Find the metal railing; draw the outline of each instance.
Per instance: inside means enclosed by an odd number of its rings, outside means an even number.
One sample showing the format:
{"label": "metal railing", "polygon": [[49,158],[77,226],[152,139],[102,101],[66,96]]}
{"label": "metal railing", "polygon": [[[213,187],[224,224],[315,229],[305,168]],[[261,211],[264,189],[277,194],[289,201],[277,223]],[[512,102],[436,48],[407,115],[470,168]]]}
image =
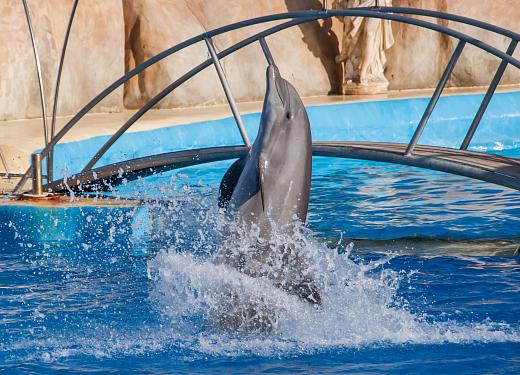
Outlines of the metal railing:
{"label": "metal railing", "polygon": [[[187,40],[162,52],[139,65],[114,82],[93,99],[74,116],[69,121],[50,141],[42,151],[38,162],[45,158],[49,158],[55,145],[95,106],[107,96],[126,82],[149,67],[169,56],[199,42],[205,42],[211,57],[193,68],[168,86],[151,99],[128,120],[118,130],[100,149],[86,165],[81,172],[89,172],[101,158],[122,135],[140,118],[175,89],[209,66],[214,65],[225,93],[244,143],[248,148],[251,144],[225,76],[220,60],[246,46],[258,41],[270,63],[274,60],[270,53],[265,38],[280,31],[305,23],[327,18],[351,16],[383,19],[408,24],[435,31],[460,40],[445,70],[414,134],[405,151],[405,155],[411,157],[425,127],[465,46],[470,44],[499,58],[501,63],[461,146],[463,150],[467,148],[508,65],[512,65],[520,69],[520,61],[512,56],[520,37],[517,33],[484,22],[461,16],[445,13],[420,9],[393,7],[378,7],[376,8],[358,8],[327,10],[328,9],[284,13],[260,17],[235,23],[209,31]],[[434,23],[407,16],[423,16],[466,24],[510,38],[511,40],[508,50],[504,52],[482,41],[456,30]],[[270,22],[290,20],[265,30],[241,41],[219,53],[215,51],[212,41],[213,37],[238,29]],[[14,193],[19,193],[33,170],[37,171],[39,166],[33,165],[24,175],[15,189]],[[52,181],[48,177],[47,184]]]}
{"label": "metal railing", "polygon": [[[61,80],[67,47],[73,22],[79,1],[80,0],[74,0],[69,18],[67,27],[61,52],[60,61],[57,73],[50,130],[48,124],[44,85],[38,48],[37,47],[36,40],[29,7],[27,0],[22,0],[25,15],[31,40],[39,87],[39,91],[42,114],[43,131],[44,145],[48,146],[55,134],[57,111]],[[53,180],[53,154],[54,144],[49,149],[46,155],[47,165],[46,177],[48,182]],[[42,181],[36,174],[37,171],[41,172],[41,159],[43,155],[39,157],[31,157],[31,163],[33,174],[33,180]],[[9,173],[8,168],[3,155],[1,155],[6,171],[5,176],[14,175]],[[22,177],[22,181],[27,178],[27,171]],[[40,164],[40,165],[34,165],[34,161]],[[37,184],[33,182],[33,187]],[[35,189],[33,188],[33,194]]]}

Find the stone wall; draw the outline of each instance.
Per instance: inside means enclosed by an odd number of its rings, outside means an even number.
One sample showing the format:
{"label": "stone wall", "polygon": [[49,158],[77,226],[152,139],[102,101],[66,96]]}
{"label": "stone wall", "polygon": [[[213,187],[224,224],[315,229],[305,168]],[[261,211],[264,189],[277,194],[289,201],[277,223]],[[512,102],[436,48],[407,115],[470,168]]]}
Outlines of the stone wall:
{"label": "stone wall", "polygon": [[[59,115],[73,114],[105,87],[127,71],[166,48],[205,31],[233,22],[272,13],[321,8],[321,0],[197,0],[178,1],[164,0],[80,0],[69,45],[62,82]],[[341,23],[336,19],[311,23],[290,29],[267,39],[283,75],[293,82],[303,96],[322,95],[340,92],[342,72],[340,66],[334,62],[341,38]],[[3,0],[0,4],[0,45],[4,46],[0,61],[0,120],[36,117],[41,115],[34,60],[23,8],[19,0]],[[386,74],[390,82],[390,89],[428,88],[435,85],[457,42],[445,36],[413,26],[393,23],[396,45],[389,50]],[[100,104],[96,111],[113,111],[139,107],[166,86],[208,56],[205,44],[200,43],[148,69]],[[58,61],[68,16],[73,0],[29,0],[41,57],[48,111],[50,115]],[[520,8],[513,6],[510,0],[395,0],[394,6],[426,8],[466,15],[519,31]],[[261,100],[265,81],[265,60],[257,42],[222,61],[237,101]],[[158,104],[163,108],[207,105],[224,102],[215,70],[211,67]],[[458,86],[487,85],[498,65],[498,60],[468,45],[448,84]],[[220,50],[262,29],[262,27],[252,27],[215,38],[215,46]],[[502,37],[493,37],[467,26],[456,26],[449,22],[437,21],[443,24],[506,48],[509,41]],[[520,83],[520,71],[509,67],[502,83]]]}
{"label": "stone wall", "polygon": [[[124,57],[122,48],[124,41],[124,28],[122,4],[120,0],[90,0],[80,1],[71,35],[62,78],[61,95],[58,109],[60,114],[69,114],[76,111],[110,83],[124,73]],[[0,57],[0,120],[28,118],[41,116],[38,82],[30,37],[22,3],[18,0],[1,0],[0,5],[0,43],[2,50]],[[40,56],[48,114],[52,109],[52,101],[61,49],[73,0],[50,0],[42,1],[28,0]],[[98,111],[120,110],[122,106],[122,89],[109,97],[98,106]]]}
{"label": "stone wall", "polygon": [[[386,75],[390,82],[390,88],[395,90],[434,87],[443,71],[458,41],[441,34],[414,26],[405,24],[393,23],[393,29],[397,44],[387,52],[388,61]],[[428,9],[462,15],[494,24],[520,33],[520,8],[514,5],[512,0],[434,0],[393,0],[394,6],[410,7]],[[447,86],[487,86],[491,80],[500,62],[499,59],[471,45],[466,46]],[[430,18],[422,18],[470,35],[494,46],[505,52],[510,42],[506,37],[494,35],[484,31],[480,31],[470,26],[462,25],[447,21],[436,21]],[[501,83],[505,84],[520,83],[520,70],[510,66],[506,71]],[[514,56],[520,59],[520,47]]]}
{"label": "stone wall", "polygon": [[[126,24],[126,65],[128,69],[169,47],[205,31],[246,19],[276,13],[322,7],[318,0],[211,0],[194,0],[183,2],[136,0],[123,0]],[[340,91],[341,73],[334,61],[338,48],[337,35],[331,29],[333,22],[329,20],[325,22],[316,22],[287,30],[268,39],[269,45],[282,73],[294,83],[304,96],[319,95]],[[171,82],[208,57],[206,43],[200,43],[165,60],[127,84],[125,88],[125,105],[132,108],[139,107]],[[223,60],[222,64],[235,97],[239,101],[259,100],[263,97],[265,82],[265,60],[259,44],[255,43]],[[215,70],[211,67],[163,100],[158,106],[164,108],[222,103],[224,98]],[[257,26],[234,32],[215,38],[215,45],[218,50],[222,50],[265,28],[265,26]]]}

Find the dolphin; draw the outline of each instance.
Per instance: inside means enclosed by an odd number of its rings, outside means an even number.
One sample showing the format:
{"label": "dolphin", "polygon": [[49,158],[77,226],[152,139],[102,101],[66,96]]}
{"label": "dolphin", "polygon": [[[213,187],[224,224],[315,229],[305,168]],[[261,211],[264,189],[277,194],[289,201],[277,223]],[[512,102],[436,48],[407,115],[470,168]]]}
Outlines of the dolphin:
{"label": "dolphin", "polygon": [[236,161],[228,170],[222,180],[219,193],[219,206],[226,208],[226,214],[240,227],[244,229],[243,233],[255,229],[261,239],[255,245],[237,249],[237,241],[238,233],[228,233],[227,243],[231,246],[220,246],[216,254],[217,262],[229,265],[248,276],[257,277],[266,277],[277,287],[315,305],[321,304],[321,298],[315,282],[309,271],[304,258],[293,246],[280,244],[273,245],[272,237],[275,232],[284,236],[291,236],[306,220],[308,209],[312,169],[312,146],[310,124],[306,110],[296,90],[289,82],[282,78],[276,65],[269,65],[267,69],[267,85],[258,134],[249,154],[245,157]]}

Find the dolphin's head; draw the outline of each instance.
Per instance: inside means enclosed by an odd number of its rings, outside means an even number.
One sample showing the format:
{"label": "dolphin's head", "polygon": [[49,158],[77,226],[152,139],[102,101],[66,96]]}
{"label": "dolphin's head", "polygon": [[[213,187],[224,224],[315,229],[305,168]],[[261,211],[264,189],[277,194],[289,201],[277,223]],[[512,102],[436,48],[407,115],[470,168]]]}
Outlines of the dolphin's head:
{"label": "dolphin's head", "polygon": [[310,137],[310,126],[304,106],[295,88],[281,76],[278,68],[274,65],[269,65],[267,69],[267,79],[266,96],[264,102],[264,108],[262,114],[263,118],[261,122],[262,129],[260,129],[263,141],[263,149],[268,148],[288,137],[293,138],[292,141],[298,143],[298,140],[306,139]]}

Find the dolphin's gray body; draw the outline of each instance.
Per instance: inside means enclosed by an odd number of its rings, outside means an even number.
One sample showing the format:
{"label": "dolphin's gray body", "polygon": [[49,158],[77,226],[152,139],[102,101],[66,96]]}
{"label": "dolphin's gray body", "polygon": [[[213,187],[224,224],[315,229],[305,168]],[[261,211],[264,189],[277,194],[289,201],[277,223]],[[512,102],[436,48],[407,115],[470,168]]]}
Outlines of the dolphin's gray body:
{"label": "dolphin's gray body", "polygon": [[[217,253],[218,262],[227,264],[252,277],[267,277],[277,286],[314,304],[321,304],[320,295],[303,257],[299,254],[294,245],[280,244],[280,233],[284,237],[292,236],[298,228],[298,222],[305,223],[308,209],[312,163],[312,146],[309,120],[304,106],[295,88],[280,76],[277,66],[271,65],[267,68],[267,86],[258,135],[248,156],[234,163],[223,178],[220,191],[219,204],[226,207],[229,215],[234,218],[236,223],[247,231],[255,228],[261,239],[253,246],[236,250],[237,233],[230,233],[228,242],[235,246],[222,246]],[[278,243],[271,241],[274,232],[278,233]]]}

